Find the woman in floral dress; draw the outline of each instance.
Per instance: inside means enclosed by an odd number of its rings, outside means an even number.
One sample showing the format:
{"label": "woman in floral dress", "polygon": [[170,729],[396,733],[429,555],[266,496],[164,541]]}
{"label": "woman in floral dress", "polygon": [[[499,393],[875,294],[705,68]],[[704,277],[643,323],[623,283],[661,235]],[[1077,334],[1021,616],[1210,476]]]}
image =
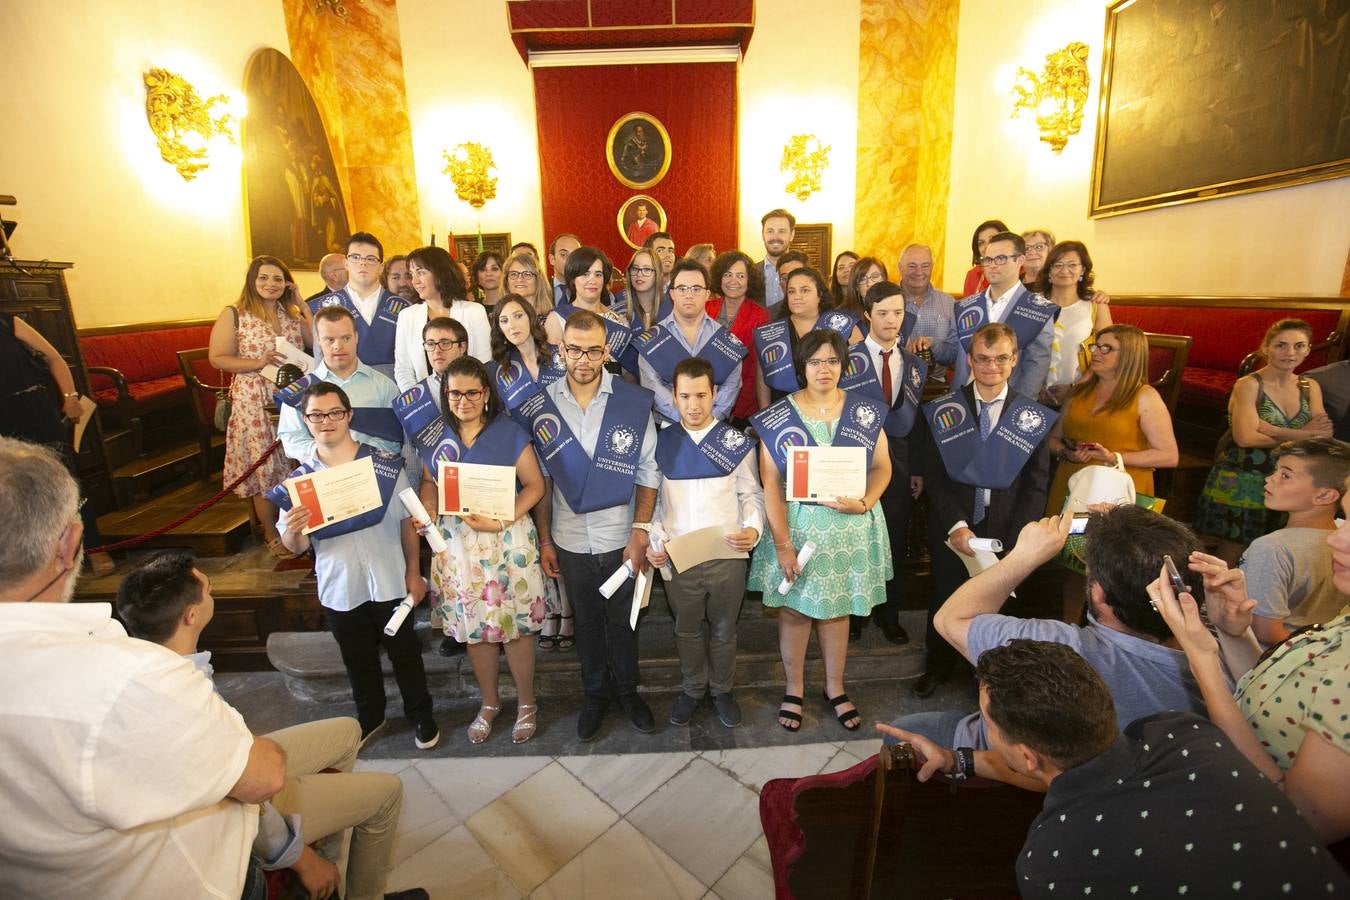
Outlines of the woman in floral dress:
{"label": "woman in floral dress", "polygon": [[[514,463],[518,486],[511,523],[474,514],[440,516],[440,526],[449,546],[434,558],[431,571],[447,633],[465,644],[483,702],[466,735],[474,745],[487,741],[501,705],[498,689],[499,648],[503,646],[518,698],[517,715],[512,731],[513,743],[524,743],[535,734],[537,709],[534,693],[535,637],[545,621],[545,577],[539,563],[537,532],[529,512],[544,495],[544,477],[526,433],[506,413],[492,388],[486,368],[477,359],[467,356],[451,361],[442,383],[442,406],[448,428],[435,456],[451,461],[498,465]],[[420,498],[429,510],[437,506],[435,474],[424,469]]]}
{"label": "woman in floral dress", "polygon": [[[276,348],[276,338],[282,337],[299,349],[311,346],[312,320],[308,306],[300,300],[291,273],[281,261],[271,256],[257,256],[251,263],[238,301],[221,312],[213,326],[209,343],[209,362],[217,369],[234,375],[230,391],[231,409],[226,435],[223,483],[230,484],[260,457],[276,439],[276,431],[268,411],[275,385],[262,376],[261,369],[285,361]],[[250,499],[272,556],[287,560],[294,555],[281,544],[276,527],[278,511],[264,494],[285,479],[291,468],[280,448],[234,490],[238,496]]]}

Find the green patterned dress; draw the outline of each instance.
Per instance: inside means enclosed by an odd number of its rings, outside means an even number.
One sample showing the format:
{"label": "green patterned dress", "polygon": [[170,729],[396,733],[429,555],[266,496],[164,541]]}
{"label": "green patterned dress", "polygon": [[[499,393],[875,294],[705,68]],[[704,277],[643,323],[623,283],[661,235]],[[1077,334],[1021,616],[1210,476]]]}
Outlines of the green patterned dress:
{"label": "green patterned dress", "polygon": [[[1270,448],[1245,448],[1231,442],[1219,457],[1209,473],[1197,505],[1193,525],[1194,531],[1239,543],[1248,543],[1283,526],[1286,514],[1267,510],[1264,505],[1264,480],[1274,471],[1275,461]],[[1294,429],[1303,428],[1311,418],[1309,387],[1305,378],[1299,378],[1300,405],[1297,414],[1287,419],[1281,408],[1266,395],[1259,375],[1255,375],[1260,389],[1256,403],[1259,419],[1275,426]]]}
{"label": "green patterned dress", "polygon": [[[820,504],[789,503],[787,517],[791,540],[798,549],[808,540],[814,541],[818,549],[786,596],[777,593],[783,576],[777,560],[772,533],[767,527],[751,558],[748,589],[762,592],[765,607],[787,606],[808,617],[823,620],[849,615],[864,616],[886,600],[886,583],[893,573],[887,525],[878,503],[864,515],[844,514]],[[830,445],[837,420],[823,422],[800,416],[817,444]],[[799,416],[801,409],[790,399]]]}

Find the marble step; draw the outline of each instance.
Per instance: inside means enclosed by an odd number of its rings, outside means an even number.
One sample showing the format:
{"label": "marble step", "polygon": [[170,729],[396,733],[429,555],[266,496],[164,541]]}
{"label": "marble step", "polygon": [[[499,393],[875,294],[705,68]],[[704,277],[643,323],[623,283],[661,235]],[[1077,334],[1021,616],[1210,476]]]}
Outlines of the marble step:
{"label": "marble step", "polygon": [[[275,632],[268,637],[267,652],[270,663],[281,674],[290,693],[301,701],[332,702],[350,699],[350,689],[336,643],[328,632]],[[925,613],[919,611],[901,611],[901,622],[912,637],[908,645],[890,645],[875,627],[865,628],[862,640],[848,647],[847,682],[892,680],[918,676],[924,667],[923,638]],[[737,686],[777,686],[783,683],[776,616],[756,604],[747,603],[738,624]],[[673,621],[666,616],[648,614],[638,625],[641,689],[645,692],[668,692],[680,689],[681,675],[674,643]],[[434,697],[457,698],[478,696],[478,689],[466,654],[443,658],[436,651],[442,635],[421,619],[415,629],[422,643],[429,685]],[[540,696],[568,696],[580,693],[580,668],[575,650],[536,652],[535,689]],[[807,683],[823,683],[824,667],[817,640],[812,640],[807,653]],[[503,656],[500,666],[503,695],[512,697],[515,691]],[[397,697],[397,690],[387,658],[382,658],[388,696]]]}

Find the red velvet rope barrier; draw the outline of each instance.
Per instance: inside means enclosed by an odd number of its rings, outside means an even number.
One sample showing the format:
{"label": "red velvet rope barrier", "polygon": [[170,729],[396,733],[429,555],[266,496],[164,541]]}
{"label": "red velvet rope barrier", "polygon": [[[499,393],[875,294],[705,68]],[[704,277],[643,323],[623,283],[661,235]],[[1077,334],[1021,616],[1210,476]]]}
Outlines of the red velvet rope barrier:
{"label": "red velvet rope barrier", "polygon": [[174,529],[196,517],[231,493],[236,487],[257,470],[282,445],[279,439],[273,442],[261,456],[230,484],[213,496],[174,521],[139,536],[94,548],[86,548],[86,553],[108,552],[125,549],[142,543]]}

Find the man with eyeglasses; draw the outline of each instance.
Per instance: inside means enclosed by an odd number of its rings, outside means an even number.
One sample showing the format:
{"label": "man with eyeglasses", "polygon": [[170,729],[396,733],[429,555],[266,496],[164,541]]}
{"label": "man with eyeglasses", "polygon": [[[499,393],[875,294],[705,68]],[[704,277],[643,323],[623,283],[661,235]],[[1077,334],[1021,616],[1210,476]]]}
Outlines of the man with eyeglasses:
{"label": "man with eyeglasses", "polygon": [[323,306],[315,315],[316,346],[322,352],[322,360],[310,374],[277,391],[273,396],[279,411],[278,435],[287,456],[295,460],[302,460],[314,455],[314,440],[302,418],[299,404],[304,391],[315,382],[328,382],[342,387],[351,400],[354,409],[351,426],[355,439],[388,452],[399,452],[403,442],[403,430],[391,406],[400,394],[393,381],[360,359],[357,326],[353,314],[342,305]]}
{"label": "man with eyeglasses", "polygon": [[1024,525],[1039,519],[1046,503],[1050,457],[1047,438],[1058,413],[1019,393],[1009,380],[1019,361],[1015,333],[1010,326],[998,322],[984,325],[972,335],[966,361],[974,381],[922,406],[930,435],[925,455],[924,486],[930,505],[928,528],[932,573],[932,589],[926,633],[926,669],[912,690],[921,699],[930,696],[954,669],[958,654],[934,627],[934,615],[969,576],[963,557],[975,558],[972,538],[997,539],[1006,551],[1013,548]]}
{"label": "man with eyeglasses", "polygon": [[901,337],[906,352],[924,355],[939,365],[930,366],[929,378],[939,381],[946,381],[946,367],[956,364],[959,353],[959,345],[956,332],[954,310],[955,301],[952,296],[934,287],[931,280],[933,257],[931,247],[920,242],[906,246],[899,257],[900,285],[904,295],[905,319]]}
{"label": "man with eyeglasses", "polygon": [[381,282],[383,267],[383,249],[378,239],[370,233],[356,232],[347,240],[345,261],[348,275],[344,288],[327,294],[310,303],[311,311],[316,314],[325,307],[337,306],[351,312],[360,342],[361,361],[393,379],[394,375],[395,348],[398,314],[411,305],[406,299],[384,288]]}
{"label": "man with eyeglasses", "polygon": [[416,526],[397,495],[409,487],[401,457],[358,440],[348,426],[354,410],[348,395],[337,385],[320,381],[308,386],[298,400],[313,441],[313,448],[288,479],[369,457],[379,486],[381,506],[306,534],[302,532],[312,524],[308,507],[293,503],[283,483],[268,495],[283,511],[277,526],[282,542],[298,555],[313,547],[319,599],[339,648],[352,690],[363,744],[385,725],[386,694],[378,649],[383,645],[398,684],[406,717],[414,728],[414,746],[429,750],[440,741],[413,617],[408,616],[393,637],[384,634],[384,627],[406,596],[419,605],[426,596],[426,583],[419,571],[419,537]]}
{"label": "man with eyeglasses", "polygon": [[785,297],[784,286],[779,280],[778,259],[788,251],[795,234],[795,217],[786,210],[779,208],[766,213],[761,219],[763,244],[765,249],[765,258],[758,263],[764,273],[765,291],[764,305],[772,316]]}
{"label": "man with eyeglasses", "polygon": [[340,291],[344,288],[348,277],[345,254],[339,253],[328,253],[321,258],[319,266],[319,273],[326,287],[306,298],[306,302],[313,312],[316,308],[318,300],[331,293]]}
{"label": "man with eyeglasses", "polygon": [[1050,300],[1027,289],[1020,281],[1020,267],[1025,254],[1025,244],[1021,236],[1010,232],[1000,232],[989,239],[980,262],[990,287],[955,304],[954,311],[957,336],[964,353],[957,356],[954,384],[965,385],[972,376],[966,361],[971,349],[973,334],[986,323],[1008,324],[1015,336],[1018,362],[1010,380],[1014,390],[1025,397],[1039,397],[1049,372],[1051,346],[1058,307]]}
{"label": "man with eyeglasses", "polygon": [[546,575],[562,578],[574,610],[575,634],[585,698],[576,729],[579,741],[595,740],[611,701],[619,702],[637,731],[650,734],[655,728],[653,713],[637,692],[639,677],[636,633],[629,622],[635,580],[630,576],[608,599],[600,594],[600,586],[625,564],[634,573],[647,566],[648,539],[660,478],[655,461],[656,434],[650,392],[604,371],[608,352],[605,323],[593,312],[579,309],[568,317],[562,331],[561,350],[567,374],[523,402],[517,411],[529,424],[534,446],[554,485],[535,509],[541,562]]}
{"label": "man with eyeglasses", "polygon": [[637,351],[640,383],[654,394],[656,410],[664,426],[680,421],[680,415],[671,396],[675,369],[682,360],[696,356],[711,363],[717,395],[712,408],[713,417],[722,422],[728,418],[740,391],[742,362],[748,354],[748,348],[727,329],[706,314],[705,307],[710,296],[707,273],[699,263],[682,259],[673,266],[671,291],[673,310],[650,329],[635,335],[634,344]]}

